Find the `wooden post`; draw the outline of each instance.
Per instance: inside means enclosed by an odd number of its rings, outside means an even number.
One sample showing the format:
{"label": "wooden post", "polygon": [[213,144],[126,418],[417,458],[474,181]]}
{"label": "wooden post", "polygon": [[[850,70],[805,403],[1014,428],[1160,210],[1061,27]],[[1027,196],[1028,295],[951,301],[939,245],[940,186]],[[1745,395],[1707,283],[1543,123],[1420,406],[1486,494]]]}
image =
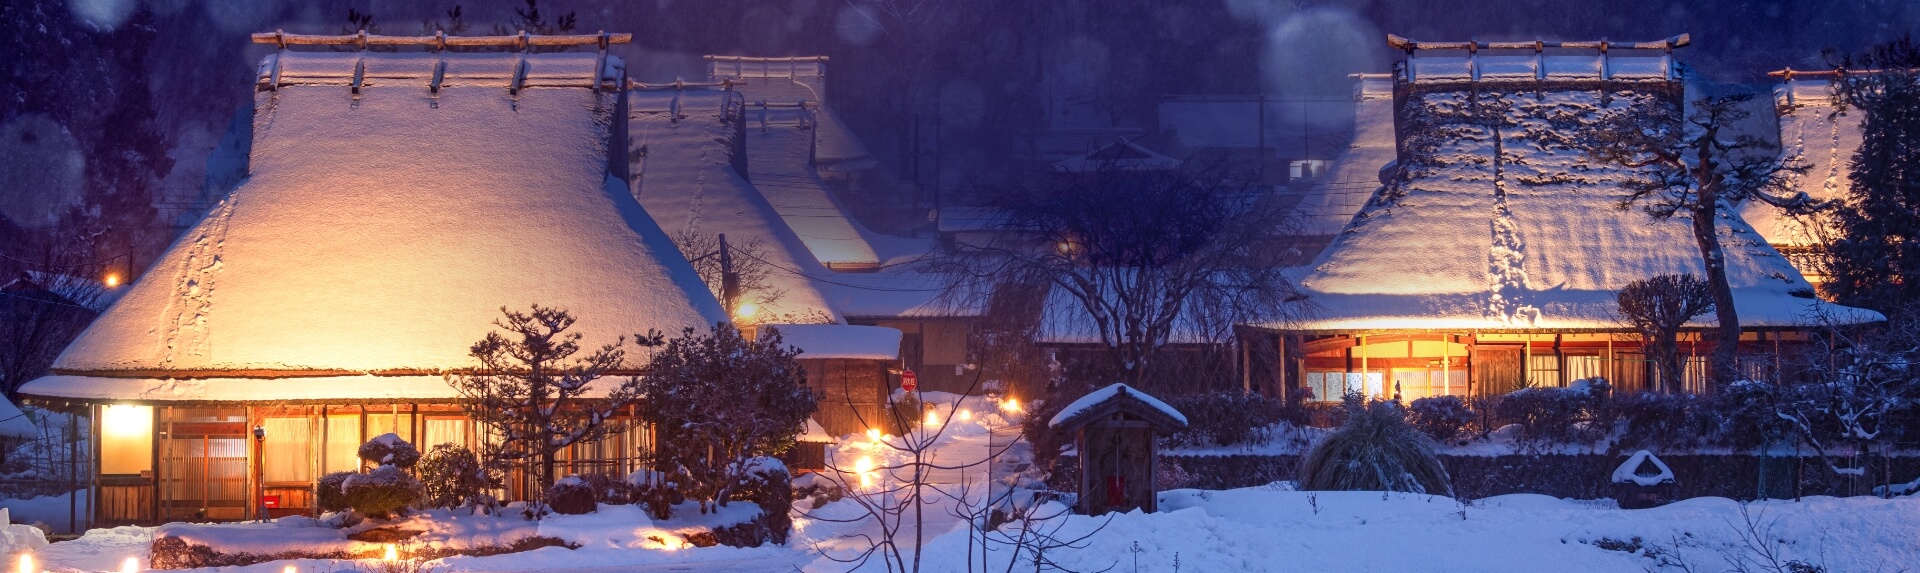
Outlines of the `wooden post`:
{"label": "wooden post", "polygon": [[1567,371],[1567,364],[1566,357],[1562,342],[1563,338],[1563,333],[1556,333],[1553,342],[1553,348],[1556,358],[1558,383],[1560,387],[1567,387],[1569,383],[1569,375]]}
{"label": "wooden post", "polygon": [[1240,366],[1243,396],[1252,394],[1251,382],[1250,361],[1250,345],[1244,336],[1236,336],[1236,342],[1240,352]]}
{"label": "wooden post", "polygon": [[1288,398],[1290,390],[1288,381],[1289,375],[1288,370],[1293,366],[1288,357],[1286,340],[1288,335],[1281,334],[1276,336],[1277,344],[1277,358],[1275,362],[1275,395],[1284,401]]}

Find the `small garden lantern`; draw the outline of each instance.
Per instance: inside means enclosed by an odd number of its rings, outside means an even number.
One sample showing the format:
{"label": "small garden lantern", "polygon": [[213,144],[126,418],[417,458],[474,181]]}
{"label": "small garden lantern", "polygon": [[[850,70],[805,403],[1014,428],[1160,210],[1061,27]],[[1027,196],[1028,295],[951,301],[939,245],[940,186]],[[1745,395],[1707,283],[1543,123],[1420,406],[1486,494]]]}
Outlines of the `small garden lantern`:
{"label": "small garden lantern", "polygon": [[1099,515],[1111,511],[1124,512],[1139,508],[1147,512],[1156,511],[1157,436],[1186,428],[1188,422],[1183,414],[1158,399],[1123,384],[1114,384],[1089,394],[1070,404],[1048,422],[1054,432],[1073,432],[1079,462],[1078,511],[1088,515]]}
{"label": "small garden lantern", "polygon": [[1639,450],[1633,454],[1614,471],[1611,478],[1615,492],[1615,498],[1622,509],[1644,509],[1662,505],[1672,500],[1675,481],[1674,473],[1663,461],[1646,450]]}

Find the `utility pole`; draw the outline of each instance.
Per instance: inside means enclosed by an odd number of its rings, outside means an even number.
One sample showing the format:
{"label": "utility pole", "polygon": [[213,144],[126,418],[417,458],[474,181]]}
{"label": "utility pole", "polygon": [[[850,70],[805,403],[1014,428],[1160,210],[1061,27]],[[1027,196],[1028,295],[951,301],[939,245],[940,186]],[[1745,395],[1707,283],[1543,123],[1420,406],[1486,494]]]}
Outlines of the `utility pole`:
{"label": "utility pole", "polygon": [[922,218],[921,209],[921,202],[920,143],[921,121],[920,115],[916,113],[912,117],[912,140],[910,145],[911,195],[911,203],[908,221],[913,221],[909,226],[910,237],[917,238],[919,226],[918,219]]}
{"label": "utility pole", "polygon": [[1257,154],[1258,168],[1257,172],[1261,185],[1265,184],[1267,166],[1268,162],[1265,135],[1265,105],[1264,92],[1260,92],[1257,96],[1257,129],[1258,150]]}
{"label": "utility pole", "polygon": [[[934,179],[932,183],[931,208],[936,214],[941,206],[942,168],[942,163],[944,147],[941,138],[943,122],[942,116],[936,116],[933,121],[935,132],[933,144],[934,148],[934,168]],[[938,222],[930,218],[930,222]],[[935,232],[939,232],[936,227]]]}
{"label": "utility pole", "polygon": [[732,259],[727,241],[724,234],[718,234],[719,249],[718,254],[721,267],[722,294],[721,301],[726,311],[730,317],[736,312],[739,293],[739,276],[733,271]]}

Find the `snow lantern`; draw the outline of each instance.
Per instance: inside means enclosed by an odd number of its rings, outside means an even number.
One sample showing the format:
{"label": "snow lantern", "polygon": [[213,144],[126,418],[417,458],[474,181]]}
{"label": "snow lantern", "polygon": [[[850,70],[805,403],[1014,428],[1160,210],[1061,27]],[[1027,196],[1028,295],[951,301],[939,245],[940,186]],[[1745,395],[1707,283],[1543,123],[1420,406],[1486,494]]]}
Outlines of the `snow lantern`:
{"label": "snow lantern", "polygon": [[1056,432],[1072,432],[1079,462],[1078,511],[1088,515],[1098,515],[1113,511],[1124,512],[1136,509],[1152,512],[1156,510],[1157,436],[1186,428],[1187,420],[1183,414],[1160,400],[1123,384],[1116,383],[1091,393],[1071,403],[1049,421],[1049,428]]}
{"label": "snow lantern", "polygon": [[1616,499],[1622,509],[1641,509],[1655,507],[1669,502],[1673,499],[1675,480],[1674,473],[1664,462],[1647,450],[1638,450],[1615,469],[1611,477]]}

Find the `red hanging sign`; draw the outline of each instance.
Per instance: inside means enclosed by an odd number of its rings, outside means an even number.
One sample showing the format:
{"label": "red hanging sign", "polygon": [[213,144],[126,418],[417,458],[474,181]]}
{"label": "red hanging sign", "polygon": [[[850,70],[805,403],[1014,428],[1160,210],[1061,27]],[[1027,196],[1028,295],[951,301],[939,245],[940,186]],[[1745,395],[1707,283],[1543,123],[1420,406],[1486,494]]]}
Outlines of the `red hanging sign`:
{"label": "red hanging sign", "polygon": [[901,389],[907,392],[912,392],[916,391],[917,385],[917,376],[912,370],[908,369],[901,372]]}

